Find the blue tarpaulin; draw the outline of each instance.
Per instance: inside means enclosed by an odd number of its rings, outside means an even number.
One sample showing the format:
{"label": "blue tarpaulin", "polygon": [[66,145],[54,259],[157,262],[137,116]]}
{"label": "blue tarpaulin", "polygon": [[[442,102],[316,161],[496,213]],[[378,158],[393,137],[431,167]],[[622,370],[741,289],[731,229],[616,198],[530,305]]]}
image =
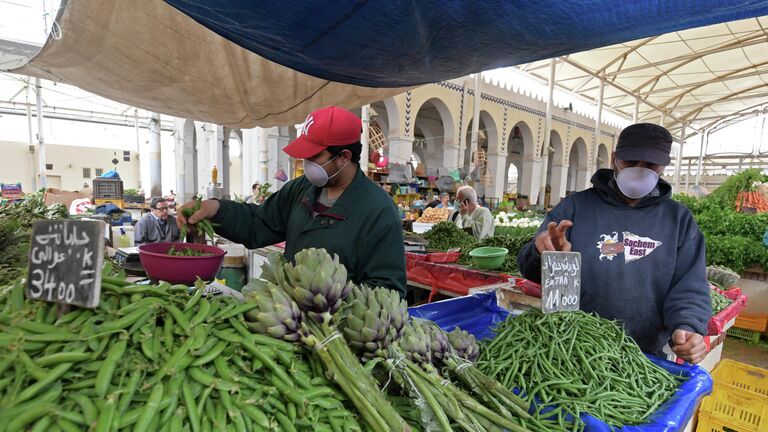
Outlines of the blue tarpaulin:
{"label": "blue tarpaulin", "polygon": [[461,1],[453,0],[340,0],[331,2],[316,0],[287,1],[281,0],[165,0],[171,5],[214,32],[235,43],[274,62],[313,76],[338,82],[371,87],[403,87],[450,79],[485,70],[559,56],[669,32],[768,14],[768,0],[649,0],[627,1],[603,0],[552,0],[546,1],[504,0]]}
{"label": "blue tarpaulin", "polygon": [[[700,399],[711,392],[713,384],[710,375],[703,369],[694,365],[680,365],[649,355],[650,360],[674,375],[687,378],[678,389],[673,397],[648,418],[648,422],[642,425],[621,427],[618,432],[672,432],[682,430],[693,415]],[[495,326],[508,317],[509,312],[497,305],[495,292],[472,295],[409,308],[410,316],[432,320],[445,330],[450,331],[457,326],[471,333],[478,339],[492,338]],[[607,424],[589,415],[582,415],[582,419],[585,423],[587,432],[609,432],[613,430]]]}

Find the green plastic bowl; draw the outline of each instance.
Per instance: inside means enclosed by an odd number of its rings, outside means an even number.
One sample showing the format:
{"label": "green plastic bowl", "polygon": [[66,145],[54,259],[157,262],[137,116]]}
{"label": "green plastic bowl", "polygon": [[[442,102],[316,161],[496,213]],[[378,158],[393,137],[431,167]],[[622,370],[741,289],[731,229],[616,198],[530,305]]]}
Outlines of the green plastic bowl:
{"label": "green plastic bowl", "polygon": [[489,270],[494,270],[499,268],[504,264],[508,251],[506,248],[496,247],[481,247],[472,250],[469,254],[474,265],[479,268]]}

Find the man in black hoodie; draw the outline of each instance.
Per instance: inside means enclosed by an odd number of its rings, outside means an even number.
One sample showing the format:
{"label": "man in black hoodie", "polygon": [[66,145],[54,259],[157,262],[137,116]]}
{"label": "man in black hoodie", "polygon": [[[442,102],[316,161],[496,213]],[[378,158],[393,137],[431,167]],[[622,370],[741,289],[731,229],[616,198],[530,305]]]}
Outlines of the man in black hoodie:
{"label": "man in black hoodie", "polygon": [[518,264],[524,277],[537,282],[541,280],[541,251],[579,251],[582,255],[582,280],[580,308],[609,319],[617,319],[645,352],[660,355],[664,345],[669,343],[677,356],[691,363],[699,363],[707,353],[703,338],[711,312],[710,294],[706,276],[704,238],[691,214],[685,206],[670,199],[671,185],[658,177],[669,162],[672,136],[664,127],[648,123],[630,125],[621,132],[612,160],[612,169],[599,169],[592,178],[593,187],[565,198],[547,215],[535,239],[524,247],[518,255]]}

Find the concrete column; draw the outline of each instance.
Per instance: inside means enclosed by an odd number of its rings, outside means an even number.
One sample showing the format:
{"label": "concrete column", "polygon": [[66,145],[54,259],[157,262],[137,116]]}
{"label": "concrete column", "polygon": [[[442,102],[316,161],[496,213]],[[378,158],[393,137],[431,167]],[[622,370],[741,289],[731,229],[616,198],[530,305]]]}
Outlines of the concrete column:
{"label": "concrete column", "polygon": [[[279,157],[279,142],[280,134],[279,127],[268,128],[267,149],[267,177],[265,181],[270,183],[274,186],[270,189],[274,191],[278,190],[277,180],[274,178],[277,170]],[[287,169],[284,165],[283,170]]]}
{"label": "concrete column", "polygon": [[266,183],[268,178],[268,168],[269,152],[268,148],[269,142],[269,129],[259,127],[256,128],[258,147],[258,166],[259,180],[260,184]]}
{"label": "concrete column", "polygon": [[38,128],[37,130],[38,148],[38,171],[39,175],[38,182],[38,188],[47,188],[46,148],[45,148],[43,120],[44,118],[42,108],[42,100],[40,78],[35,78],[36,98],[36,112]]}
{"label": "concrete column", "polygon": [[561,198],[565,196],[567,185],[567,181],[569,165],[556,163],[552,165],[551,180],[551,190],[550,205],[553,206],[560,202]]}
{"label": "concrete column", "polygon": [[680,144],[675,164],[674,177],[674,187],[673,191],[676,193],[679,192],[680,186],[680,178],[682,159],[683,150],[685,142],[686,136],[686,128],[687,126],[684,122],[681,131]]}
{"label": "concrete column", "polygon": [[539,202],[544,203],[546,184],[548,160],[552,125],[553,96],[555,80],[556,61],[554,58],[550,60],[550,72],[548,84],[548,96],[546,108],[544,137],[541,156],[542,157],[540,185],[538,197],[531,195],[531,204],[535,204]]}
{"label": "concrete column", "polygon": [[223,141],[222,139],[223,133],[220,129],[224,127],[210,123],[205,125],[208,137],[210,158],[209,165],[209,175],[204,184],[205,185],[212,181],[212,176],[211,171],[214,166],[216,166],[218,172],[217,183],[221,183],[223,176]]}
{"label": "concrete column", "polygon": [[[30,85],[25,86],[26,98],[26,114],[28,130],[28,141],[30,160],[31,165],[30,168],[30,177],[27,179],[31,181],[28,188],[26,186],[22,186],[22,190],[38,190],[42,187],[39,185],[38,168],[38,161],[36,160],[34,140],[35,139],[32,122],[31,106],[29,99]],[[27,183],[26,181],[22,183]]]}
{"label": "concrete column", "polygon": [[529,197],[529,202],[532,206],[538,202],[538,194],[542,184],[546,184],[543,178],[536,174],[541,173],[542,169],[541,164],[547,162],[542,160],[528,159],[527,158],[522,160],[523,170],[527,173],[531,173],[529,177],[523,177],[521,183],[521,193]]}
{"label": "concrete column", "polygon": [[222,163],[219,169],[219,181],[222,185],[224,198],[229,199],[231,195],[230,186],[231,177],[230,173],[231,169],[229,152],[230,148],[229,143],[230,129],[219,126],[217,128],[217,142],[221,142],[222,153],[221,154]]}
{"label": "concrete column", "polygon": [[211,169],[214,164],[211,154],[211,149],[214,145],[211,139],[211,135],[209,131],[212,127],[210,123],[196,123],[197,167],[198,174],[197,177],[197,189],[194,194],[204,194],[206,187],[211,181]]}
{"label": "concrete column", "polygon": [[413,152],[413,142],[412,138],[406,137],[389,137],[388,140],[389,143],[388,156],[390,164],[401,164],[410,163],[410,159]]}
{"label": "concrete column", "polygon": [[[578,191],[584,190],[590,187],[591,174],[596,170],[592,167],[582,167],[580,166],[577,168],[576,183],[577,186],[575,190]],[[570,162],[573,163],[573,161]]]}
{"label": "concrete column", "polygon": [[507,155],[505,154],[488,154],[488,165],[489,171],[492,177],[492,184],[486,190],[486,194],[488,197],[502,199],[507,179],[506,165]]}
{"label": "concrete column", "polygon": [[470,150],[470,158],[475,157],[475,165],[469,167],[467,174],[471,173],[478,168],[478,159],[475,154],[478,149],[478,142],[480,115],[481,96],[482,92],[481,85],[481,73],[476,73],[474,79],[474,87],[473,110]]}
{"label": "concrete column", "polygon": [[[579,174],[577,177],[577,190],[581,190],[586,189],[589,185],[589,177],[581,174],[581,170],[594,171],[593,165],[594,161],[593,155],[595,155],[599,148],[601,137],[602,118],[603,110],[603,103],[605,83],[604,79],[601,78],[599,84],[599,88],[597,104],[597,113],[594,134],[595,139],[593,147],[587,149],[586,167],[579,166]],[[572,164],[575,161],[571,161]]]}
{"label": "concrete column", "polygon": [[259,154],[258,150],[259,142],[258,128],[241,130],[243,134],[242,153],[242,187],[245,195],[250,195],[252,184],[259,180]]}
{"label": "concrete column", "polygon": [[465,80],[462,89],[462,98],[463,104],[461,105],[461,109],[459,125],[459,147],[458,156],[456,160],[456,167],[460,168],[464,166],[464,155],[467,144],[466,139],[465,127],[467,120],[468,91],[467,84]]}
{"label": "concrete column", "polygon": [[370,112],[370,104],[366,104],[361,108],[361,112],[362,128],[361,137],[360,141],[362,145],[362,148],[360,160],[360,167],[367,176],[368,172],[369,146],[368,138],[369,140]]}
{"label": "concrete column", "polygon": [[[458,164],[460,149],[456,146],[443,146],[443,161],[442,165],[449,170],[454,170],[459,168]],[[449,173],[440,173],[446,175]]]}
{"label": "concrete column", "polygon": [[161,155],[160,115],[157,113],[152,113],[149,122],[149,166],[150,172],[148,193],[152,197],[162,196]]}
{"label": "concrete column", "polygon": [[174,189],[178,201],[186,203],[187,187],[186,181],[188,169],[183,129],[184,123],[184,119],[178,118],[173,118],[174,130],[173,134],[174,140],[174,157],[176,165],[175,174],[176,172]]}

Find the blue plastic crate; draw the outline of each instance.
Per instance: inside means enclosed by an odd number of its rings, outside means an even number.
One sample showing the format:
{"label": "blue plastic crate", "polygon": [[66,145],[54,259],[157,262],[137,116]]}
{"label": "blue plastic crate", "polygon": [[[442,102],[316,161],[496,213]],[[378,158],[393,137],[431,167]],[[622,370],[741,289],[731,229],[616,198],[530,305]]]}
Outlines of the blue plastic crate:
{"label": "blue plastic crate", "polygon": [[[625,426],[617,430],[589,415],[583,413],[582,418],[586,426],[585,432],[675,432],[683,429],[694,414],[700,400],[712,392],[713,382],[706,370],[694,365],[680,365],[652,356],[648,356],[651,361],[674,375],[686,377],[686,381],[682,383],[672,398],[659,407],[657,411],[649,417],[646,424],[634,426]],[[432,320],[446,331],[451,331],[457,326],[469,332],[479,339],[485,339],[494,337],[493,330],[497,324],[505,320],[510,313],[497,305],[495,291],[468,296],[461,297],[409,308],[411,316]]]}

